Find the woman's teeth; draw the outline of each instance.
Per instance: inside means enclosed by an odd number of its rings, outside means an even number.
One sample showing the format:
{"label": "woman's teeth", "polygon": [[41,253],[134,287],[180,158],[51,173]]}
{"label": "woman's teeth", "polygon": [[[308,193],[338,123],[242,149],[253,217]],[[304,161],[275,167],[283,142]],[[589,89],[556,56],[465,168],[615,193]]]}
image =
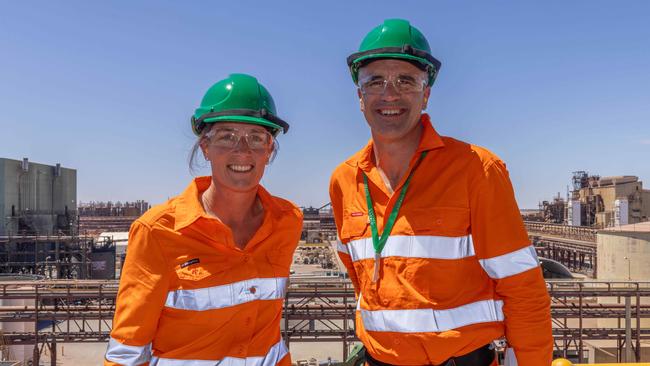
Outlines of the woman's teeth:
{"label": "woman's teeth", "polygon": [[227,167],[232,170],[238,172],[247,172],[253,169],[253,166],[251,165],[228,165]]}

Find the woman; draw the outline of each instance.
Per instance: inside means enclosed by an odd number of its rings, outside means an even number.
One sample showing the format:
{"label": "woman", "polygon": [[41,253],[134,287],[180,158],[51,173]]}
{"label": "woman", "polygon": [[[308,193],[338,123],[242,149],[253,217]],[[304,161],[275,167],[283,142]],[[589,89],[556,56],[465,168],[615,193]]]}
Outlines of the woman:
{"label": "woman", "polygon": [[289,125],[277,117],[273,100],[267,90],[251,75],[234,74],[212,86],[207,92],[192,119],[193,131],[199,136],[193,153],[201,152],[211,167],[212,176],[196,178],[182,194],[148,211],[131,226],[128,252],[122,273],[112,333],[105,359],[105,365],[258,365],[263,366],[290,365],[290,356],[281,338],[279,326],[292,256],[300,237],[302,221],[301,211],[290,202],[270,195],[259,183],[266,167],[276,150],[275,136],[281,131],[287,132]]}

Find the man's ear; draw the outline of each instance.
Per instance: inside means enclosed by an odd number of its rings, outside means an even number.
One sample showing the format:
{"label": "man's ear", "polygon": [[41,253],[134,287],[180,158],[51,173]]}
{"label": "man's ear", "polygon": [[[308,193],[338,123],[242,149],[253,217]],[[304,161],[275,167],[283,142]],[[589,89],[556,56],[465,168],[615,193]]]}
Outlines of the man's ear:
{"label": "man's ear", "polygon": [[360,109],[363,113],[365,110],[365,105],[363,99],[362,94],[360,89],[357,89],[357,93],[359,98],[360,108]]}
{"label": "man's ear", "polygon": [[428,101],[430,96],[431,87],[427,86],[424,91],[423,98],[423,103],[422,110],[424,110],[426,109],[428,105]]}

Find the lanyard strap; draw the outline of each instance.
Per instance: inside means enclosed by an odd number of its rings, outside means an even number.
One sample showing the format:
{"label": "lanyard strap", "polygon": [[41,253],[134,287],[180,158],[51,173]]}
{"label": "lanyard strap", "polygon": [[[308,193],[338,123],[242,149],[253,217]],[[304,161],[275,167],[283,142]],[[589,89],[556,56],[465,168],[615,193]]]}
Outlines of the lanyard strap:
{"label": "lanyard strap", "polygon": [[400,194],[390,214],[380,238],[379,236],[375,212],[373,207],[373,203],[368,186],[368,179],[365,173],[363,173],[365,192],[367,204],[369,221],[371,228],[373,246],[376,254],[380,254],[385,245],[396,220],[398,213],[403,201],[412,176],[415,169],[426,155],[427,151],[421,152],[421,154],[416,164],[409,174],[400,192]]}

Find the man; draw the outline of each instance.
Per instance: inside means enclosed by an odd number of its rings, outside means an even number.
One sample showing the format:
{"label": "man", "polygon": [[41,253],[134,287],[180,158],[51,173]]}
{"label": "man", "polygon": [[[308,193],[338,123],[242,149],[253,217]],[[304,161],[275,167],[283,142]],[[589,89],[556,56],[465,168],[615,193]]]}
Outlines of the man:
{"label": "man", "polygon": [[357,85],[360,107],[371,130],[372,139],[365,147],[335,169],[331,179],[330,194],[339,236],[339,254],[348,271],[358,297],[356,322],[358,335],[366,347],[367,363],[371,365],[496,365],[492,341],[505,336],[509,346],[505,359],[512,365],[550,365],[552,355],[552,340],[549,298],[534,249],[529,243],[504,163],[486,149],[437,134],[424,110],[441,63],[432,56],[427,39],[405,20],[391,19],[371,31],[362,42],[359,51],[347,58],[353,79]]}

